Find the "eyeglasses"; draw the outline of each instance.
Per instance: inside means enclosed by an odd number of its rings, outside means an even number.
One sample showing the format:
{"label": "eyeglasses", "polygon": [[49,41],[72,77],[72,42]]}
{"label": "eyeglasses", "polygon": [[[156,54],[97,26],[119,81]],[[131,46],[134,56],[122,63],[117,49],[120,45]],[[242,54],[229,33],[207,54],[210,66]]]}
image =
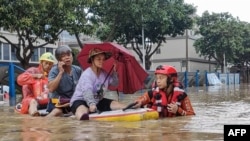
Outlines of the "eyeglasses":
{"label": "eyeglasses", "polygon": [[158,70],[165,70],[162,65],[160,65],[155,69]]}

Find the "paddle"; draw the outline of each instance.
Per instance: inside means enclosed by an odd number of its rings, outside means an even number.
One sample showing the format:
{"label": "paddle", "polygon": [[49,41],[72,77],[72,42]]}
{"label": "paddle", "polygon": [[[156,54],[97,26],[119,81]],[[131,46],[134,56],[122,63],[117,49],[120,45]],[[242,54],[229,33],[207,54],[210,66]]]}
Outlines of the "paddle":
{"label": "paddle", "polygon": [[131,104],[127,105],[128,106],[122,109],[124,111],[128,109],[130,109],[138,103],[136,102],[132,102],[134,103],[129,103]]}

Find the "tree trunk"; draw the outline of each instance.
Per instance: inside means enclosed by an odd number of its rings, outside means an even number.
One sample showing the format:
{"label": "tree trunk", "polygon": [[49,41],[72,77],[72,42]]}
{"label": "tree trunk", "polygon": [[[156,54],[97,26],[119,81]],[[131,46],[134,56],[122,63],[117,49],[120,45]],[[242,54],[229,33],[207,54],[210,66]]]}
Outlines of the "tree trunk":
{"label": "tree trunk", "polygon": [[150,57],[147,56],[149,55],[145,55],[145,68],[146,70],[150,70],[152,62],[150,61]]}
{"label": "tree trunk", "polygon": [[21,66],[26,70],[27,69],[31,66],[29,66],[29,61],[23,60],[21,61],[20,62]]}

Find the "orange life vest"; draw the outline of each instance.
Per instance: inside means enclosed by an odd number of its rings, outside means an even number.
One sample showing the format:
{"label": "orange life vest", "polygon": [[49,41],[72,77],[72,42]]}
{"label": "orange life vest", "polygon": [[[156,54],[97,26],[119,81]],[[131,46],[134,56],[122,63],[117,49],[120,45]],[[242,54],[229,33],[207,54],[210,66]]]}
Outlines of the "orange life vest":
{"label": "orange life vest", "polygon": [[33,85],[32,84],[33,89],[33,93],[37,101],[40,105],[44,105],[48,104],[49,100],[48,94],[49,92],[47,87],[48,81],[48,79],[46,78],[42,79],[37,79]]}
{"label": "orange life vest", "polygon": [[161,90],[157,91],[156,90],[152,91],[152,96],[149,97],[153,97],[151,99],[151,104],[147,106],[159,112],[160,117],[172,117],[176,115],[172,113],[169,113],[167,109],[167,105],[171,103],[176,103],[179,107],[181,103],[181,102],[186,96],[186,94],[183,89],[181,89],[178,87],[174,87],[174,89],[173,94],[168,97],[167,96],[165,92]]}

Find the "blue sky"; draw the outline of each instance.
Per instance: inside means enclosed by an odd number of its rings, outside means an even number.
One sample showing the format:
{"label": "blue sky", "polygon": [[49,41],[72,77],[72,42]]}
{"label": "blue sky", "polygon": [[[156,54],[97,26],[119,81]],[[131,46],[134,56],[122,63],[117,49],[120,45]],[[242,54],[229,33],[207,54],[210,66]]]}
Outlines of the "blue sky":
{"label": "blue sky", "polygon": [[201,16],[203,12],[207,10],[211,13],[212,12],[219,13],[224,12],[228,12],[233,15],[232,16],[236,18],[238,16],[241,21],[245,21],[250,23],[250,0],[184,0],[185,3],[194,4],[192,5],[197,6],[197,14]]}

